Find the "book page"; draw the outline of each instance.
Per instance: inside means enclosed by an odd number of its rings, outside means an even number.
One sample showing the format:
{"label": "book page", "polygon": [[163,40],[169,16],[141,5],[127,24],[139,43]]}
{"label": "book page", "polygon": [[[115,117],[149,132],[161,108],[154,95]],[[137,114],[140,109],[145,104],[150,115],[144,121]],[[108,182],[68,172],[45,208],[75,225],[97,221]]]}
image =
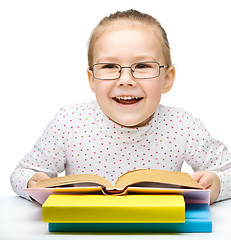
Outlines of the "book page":
{"label": "book page", "polygon": [[51,194],[62,194],[66,195],[75,194],[81,194],[79,195],[85,194],[83,195],[90,194],[96,195],[101,194],[102,196],[102,189],[99,185],[98,187],[74,187],[70,188],[68,187],[62,188],[64,187],[58,188],[60,187],[54,188],[24,188],[23,190],[31,197],[38,202],[38,203],[43,204],[46,200]]}
{"label": "book page", "polygon": [[176,172],[160,170],[148,169],[138,169],[140,170],[136,170],[126,173],[119,177],[115,184],[115,188],[122,189],[126,187],[137,183],[146,182],[154,182],[166,184],[176,185],[190,188],[203,189],[203,187],[192,178],[189,174],[180,172]]}
{"label": "book page", "polygon": [[189,188],[185,189],[175,188],[150,188],[138,187],[140,188],[134,187],[128,187],[123,194],[182,194],[184,197],[185,203],[190,204],[209,204],[210,202],[210,190],[208,189],[195,189]]}
{"label": "book page", "polygon": [[113,188],[113,186],[108,180],[103,177],[91,174],[76,174],[72,175],[69,175],[61,177],[54,177],[49,179],[41,180],[31,188],[39,188],[58,187],[63,187],[66,185],[74,184],[78,184],[82,185],[83,182],[85,186],[88,186],[88,182],[90,187],[91,185],[92,187],[92,183],[97,184],[101,186],[105,186],[107,188]]}

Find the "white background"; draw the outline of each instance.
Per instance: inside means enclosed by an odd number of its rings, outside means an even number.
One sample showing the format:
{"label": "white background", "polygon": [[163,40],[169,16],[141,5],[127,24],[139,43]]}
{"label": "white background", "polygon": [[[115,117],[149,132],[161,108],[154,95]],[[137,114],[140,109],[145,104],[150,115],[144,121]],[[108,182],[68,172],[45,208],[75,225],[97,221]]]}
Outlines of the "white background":
{"label": "white background", "polygon": [[[132,8],[151,14],[159,20],[167,32],[172,52],[172,58],[176,68],[176,79],[175,84],[171,92],[163,96],[161,103],[166,105],[182,107],[201,119],[213,136],[226,144],[231,149],[231,139],[230,110],[231,96],[230,92],[231,82],[230,70],[231,46],[231,35],[230,26],[231,22],[230,5],[229,1],[195,0],[191,1],[179,0],[144,0],[140,1],[132,0],[110,0],[58,1],[41,0],[37,1],[30,0],[0,1],[0,190],[0,195],[14,195],[10,185],[10,175],[17,163],[32,149],[34,144],[41,135],[49,121],[51,121],[58,110],[65,105],[93,100],[94,96],[89,87],[86,73],[87,65],[87,43],[91,31],[103,17],[118,10],[124,10]],[[191,171],[188,166],[184,166],[185,171]]]}

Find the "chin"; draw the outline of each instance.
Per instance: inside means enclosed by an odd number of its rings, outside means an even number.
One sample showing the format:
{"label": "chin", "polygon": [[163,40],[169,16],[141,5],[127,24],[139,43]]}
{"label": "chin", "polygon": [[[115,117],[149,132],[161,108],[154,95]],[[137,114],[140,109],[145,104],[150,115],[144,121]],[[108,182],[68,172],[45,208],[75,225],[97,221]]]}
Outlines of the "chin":
{"label": "chin", "polygon": [[126,127],[131,128],[140,127],[146,125],[146,123],[150,120],[138,121],[134,121],[134,119],[130,121],[126,120],[122,121],[124,120],[120,119],[117,121],[113,121],[120,125]]}

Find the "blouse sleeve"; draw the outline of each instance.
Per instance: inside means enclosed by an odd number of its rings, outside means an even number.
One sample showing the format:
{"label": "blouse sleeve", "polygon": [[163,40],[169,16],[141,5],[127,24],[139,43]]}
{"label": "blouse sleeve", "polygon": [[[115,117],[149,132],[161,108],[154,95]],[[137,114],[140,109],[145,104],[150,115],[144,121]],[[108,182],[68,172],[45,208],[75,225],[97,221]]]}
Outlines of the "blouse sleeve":
{"label": "blouse sleeve", "polygon": [[58,113],[57,113],[53,121],[48,124],[44,132],[34,146],[33,150],[22,159],[12,173],[10,178],[12,187],[15,192],[19,195],[30,200],[30,197],[21,189],[27,188],[27,184],[30,178],[37,172],[45,172],[48,176],[53,177],[57,176],[57,174],[63,171],[66,160],[65,147],[64,141],[65,141],[63,132],[62,127],[65,123],[65,117],[64,119],[63,109]]}
{"label": "blouse sleeve", "polygon": [[184,150],[184,158],[187,163],[192,167],[194,171],[211,171],[217,174],[220,180],[221,186],[219,197],[216,201],[222,200],[226,199],[231,198],[231,154],[223,143],[213,138],[200,120],[187,113],[187,120],[184,124],[184,129],[186,129],[185,138],[186,146]]}

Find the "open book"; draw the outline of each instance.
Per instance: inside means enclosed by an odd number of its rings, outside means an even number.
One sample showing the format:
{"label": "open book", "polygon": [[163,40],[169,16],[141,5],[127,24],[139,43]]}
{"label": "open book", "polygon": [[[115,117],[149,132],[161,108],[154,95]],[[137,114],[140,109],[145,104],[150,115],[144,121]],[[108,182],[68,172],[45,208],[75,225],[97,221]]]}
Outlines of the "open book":
{"label": "open book", "polygon": [[[56,177],[40,181],[31,188],[24,189],[24,191],[38,202],[43,203],[50,194],[121,194],[142,194],[165,193],[178,193],[180,194],[193,192],[202,196],[201,192],[207,191],[193,179],[189,174],[181,172],[176,172],[160,170],[146,169],[140,169],[127,172],[119,177],[114,186],[105,178],[97,175],[87,174],[78,174],[61,177]],[[202,202],[205,201],[209,201],[209,192],[203,198]]]}

